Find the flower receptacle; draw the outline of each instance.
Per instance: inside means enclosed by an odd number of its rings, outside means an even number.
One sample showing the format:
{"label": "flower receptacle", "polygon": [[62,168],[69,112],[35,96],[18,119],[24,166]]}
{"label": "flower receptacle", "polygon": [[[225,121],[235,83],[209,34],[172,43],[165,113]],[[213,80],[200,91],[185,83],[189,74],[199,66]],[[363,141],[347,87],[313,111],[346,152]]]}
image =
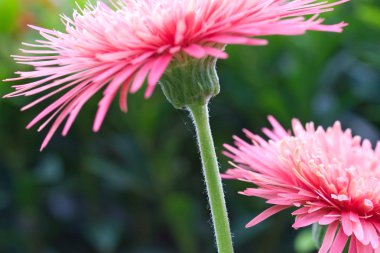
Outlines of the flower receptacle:
{"label": "flower receptacle", "polygon": [[183,109],[190,105],[195,104],[203,105],[207,104],[210,98],[218,94],[220,90],[219,79],[216,70],[216,63],[217,59],[213,57],[207,57],[200,59],[194,59],[186,56],[182,58],[174,60],[169,66],[165,73],[160,80],[160,85],[166,97],[173,106],[178,109]]}

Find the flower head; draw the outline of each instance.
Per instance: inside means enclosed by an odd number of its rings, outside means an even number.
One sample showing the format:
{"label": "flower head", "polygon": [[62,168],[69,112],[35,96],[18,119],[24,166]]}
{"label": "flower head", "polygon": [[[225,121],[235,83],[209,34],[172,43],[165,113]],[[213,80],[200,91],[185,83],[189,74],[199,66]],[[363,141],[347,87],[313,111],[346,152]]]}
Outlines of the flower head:
{"label": "flower head", "polygon": [[22,108],[25,110],[53,96],[58,97],[29,123],[27,129],[42,121],[40,130],[53,122],[42,146],[44,148],[60,125],[65,122],[62,134],[67,134],[82,107],[94,94],[104,91],[94,122],[94,131],[98,131],[112,102],[119,93],[120,109],[127,111],[127,94],[138,92],[147,78],[146,98],[151,96],[157,84],[167,68],[179,64],[189,58],[198,59],[207,57],[227,58],[224,48],[226,44],[265,45],[268,41],[257,37],[269,35],[300,35],[309,30],[340,32],[346,23],[328,25],[322,24],[324,20],[319,17],[320,13],[331,11],[332,7],[348,0],[340,0],[330,3],[313,0],[208,0],[109,0],[110,5],[99,1],[94,5],[88,4],[86,8],[75,11],[72,18],[63,15],[64,32],[32,26],[43,38],[34,44],[24,43],[29,49],[20,50],[26,55],[13,56],[17,62],[32,66],[35,70],[15,72],[20,76],[7,81],[25,80],[24,84],[13,86],[16,90],[5,97],[39,95],[38,99]]}
{"label": "flower head", "polygon": [[352,136],[350,129],[343,131],[339,122],[325,130],[321,127],[315,128],[313,123],[308,123],[304,128],[296,118],[292,122],[293,135],[286,131],[273,117],[268,117],[274,129],[263,128],[263,132],[269,137],[269,142],[249,131],[243,130],[251,142],[250,144],[235,136],[235,146],[225,145],[226,150],[225,154],[237,163],[236,168],[228,170],[223,177],[252,183],[258,187],[245,189],[241,194],[263,198],[272,206],[248,223],[247,227],[254,226],[274,214],[285,209],[292,207],[297,209],[292,213],[296,218],[293,227],[297,229],[315,223],[328,226],[323,243],[318,253],[341,253],[350,236],[350,253],[380,252],[379,242],[380,222],[380,141],[374,150],[368,140],[363,140],[358,136]]}

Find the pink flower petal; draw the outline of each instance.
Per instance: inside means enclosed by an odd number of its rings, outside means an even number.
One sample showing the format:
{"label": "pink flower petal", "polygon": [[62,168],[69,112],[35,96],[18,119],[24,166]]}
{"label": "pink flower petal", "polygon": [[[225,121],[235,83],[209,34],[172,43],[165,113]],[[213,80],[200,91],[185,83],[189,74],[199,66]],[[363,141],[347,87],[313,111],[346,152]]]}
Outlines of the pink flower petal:
{"label": "pink flower petal", "polygon": [[319,249],[318,253],[327,253],[328,251],[331,247],[334,240],[335,236],[338,226],[338,222],[333,222],[335,223],[330,224],[327,229],[326,232],[323,242],[320,249]]}
{"label": "pink flower petal", "polygon": [[335,252],[337,253],[342,252],[347,242],[348,237],[344,232],[342,228],[338,230],[338,232],[332,246],[331,247],[330,252]]}
{"label": "pink flower petal", "polygon": [[93,130],[95,132],[99,131],[108,110],[117,92],[121,86],[123,82],[130,78],[130,77],[134,72],[136,68],[132,66],[119,73],[108,85],[107,89],[105,90],[103,99],[99,102],[99,108],[96,115],[94,123]]}
{"label": "pink flower petal", "polygon": [[[40,34],[41,38],[32,43],[22,43],[26,48],[20,50],[24,55],[12,56],[18,63],[30,66],[33,70],[15,72],[18,77],[6,79],[6,81],[14,81],[25,80],[24,84],[14,85],[15,91],[3,97],[41,95],[35,102],[30,103],[25,109],[32,107],[40,102],[57,96],[57,98],[33,120],[29,127],[47,117],[42,128],[54,119],[52,129],[57,129],[57,122],[61,123],[68,117],[64,131],[66,134],[84,104],[77,98],[89,98],[82,92],[106,88],[126,68],[133,66],[137,68],[131,77],[118,84],[122,88],[111,87],[112,91],[104,98],[96,120],[95,129],[99,128],[111,101],[116,97],[114,93],[120,92],[120,108],[125,112],[127,108],[126,101],[127,94],[137,92],[148,78],[145,97],[151,96],[157,83],[170,62],[179,63],[185,57],[198,59],[206,57],[225,59],[228,55],[223,50],[227,44],[266,45],[268,41],[262,36],[275,35],[300,35],[309,30],[339,32],[347,25],[343,22],[330,25],[323,24],[323,19],[318,16],[322,13],[332,11],[333,7],[347,0],[327,2],[317,0],[279,1],[266,0],[260,1],[242,0],[238,2],[221,0],[209,1],[197,0],[191,1],[175,0],[171,1],[163,0],[152,1],[142,0],[106,4],[99,1],[75,12],[72,18],[63,15],[64,31],[57,31],[35,26],[29,26]],[[278,128],[272,131],[266,130],[273,138],[278,138],[283,134]],[[284,173],[276,170],[276,176],[284,177]],[[368,204],[373,200],[367,199],[367,209],[372,207]],[[255,141],[259,143],[264,141],[257,137]],[[65,93],[59,94],[66,89],[72,89]],[[289,177],[284,181],[295,180]],[[51,131],[46,138],[50,139]],[[275,203],[283,203],[280,199]],[[262,170],[267,166],[262,165]],[[267,182],[273,181],[266,178]],[[48,94],[43,93],[49,90]]]}
{"label": "pink flower petal", "polygon": [[202,58],[206,56],[207,54],[206,50],[203,47],[196,44],[193,44],[183,49],[183,51],[187,53],[189,55],[195,58]]}
{"label": "pink flower petal", "polygon": [[263,39],[254,39],[238,36],[223,35],[219,35],[217,36],[213,36],[206,39],[211,42],[215,42],[223,44],[236,44],[255,45],[266,45],[268,44],[267,40]]}
{"label": "pink flower petal", "polygon": [[354,222],[353,225],[353,231],[356,237],[359,241],[362,241],[364,238],[364,233],[362,225],[360,219],[358,222]]}
{"label": "pink flower petal", "polygon": [[156,60],[148,78],[148,87],[145,94],[145,98],[149,98],[152,94],[155,86],[163,74],[172,59],[172,55],[166,55],[161,57]]}
{"label": "pink flower petal", "polygon": [[228,54],[226,53],[222,50],[216,48],[208,47],[203,47],[204,51],[205,49],[206,54],[214,57],[220,59],[224,59],[228,58]]}
{"label": "pink flower petal", "polygon": [[298,228],[307,226],[317,222],[328,212],[323,210],[321,211],[317,211],[309,214],[299,215],[296,218],[296,220],[292,227],[297,229]]}
{"label": "pink flower petal", "polygon": [[342,216],[342,226],[343,230],[347,236],[349,236],[351,235],[353,231],[353,230],[352,226],[353,228],[352,222],[349,217],[349,213],[347,212],[343,212],[341,218]]}
{"label": "pink flower petal", "polygon": [[273,215],[279,212],[288,208],[290,207],[286,206],[279,206],[275,205],[267,209],[261,213],[249,222],[246,226],[246,228],[254,226],[268,218]]}
{"label": "pink flower petal", "polygon": [[349,249],[348,253],[357,253],[356,240],[355,238],[351,238],[350,242]]}
{"label": "pink flower petal", "polygon": [[[280,207],[285,206],[294,206],[298,208],[292,213],[295,217],[294,228],[304,227],[313,224],[328,225],[320,253],[334,252],[341,253],[349,237],[351,241],[349,247],[349,252],[368,253],[375,253],[380,248],[379,244],[380,224],[379,220],[380,200],[380,186],[378,178],[380,178],[380,144],[374,148],[369,141],[353,135],[351,130],[343,130],[340,122],[336,122],[333,126],[326,129],[316,126],[311,122],[303,126],[297,118],[292,121],[293,135],[282,127],[274,118],[269,118],[274,130],[267,128],[262,131],[271,139],[267,140],[244,129],[249,142],[234,136],[234,145],[224,144],[227,156],[233,160],[232,164],[235,168],[228,170],[225,178],[249,182],[253,185],[242,193],[246,195],[258,197],[265,199],[267,203],[276,204]],[[257,223],[255,219],[253,224]]]}
{"label": "pink flower petal", "polygon": [[153,65],[153,62],[147,62],[149,63],[145,63],[141,69],[138,72],[134,79],[133,84],[132,82],[130,91],[131,93],[135,93],[140,89],[144,82],[146,77],[151,69]]}

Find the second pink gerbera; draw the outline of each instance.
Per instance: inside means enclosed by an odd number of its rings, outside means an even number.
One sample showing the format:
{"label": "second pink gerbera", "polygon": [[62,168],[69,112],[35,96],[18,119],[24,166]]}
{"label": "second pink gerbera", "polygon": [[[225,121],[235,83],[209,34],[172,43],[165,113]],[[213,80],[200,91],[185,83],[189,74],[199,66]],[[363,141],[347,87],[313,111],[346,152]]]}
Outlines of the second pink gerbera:
{"label": "second pink gerbera", "polygon": [[237,163],[236,168],[227,171],[223,178],[234,179],[250,182],[257,187],[244,190],[243,195],[259,197],[267,200],[272,206],[248,223],[247,228],[256,225],[274,214],[291,207],[297,209],[292,213],[296,218],[293,228],[301,228],[315,223],[328,227],[319,253],[338,253],[342,252],[349,239],[349,253],[367,253],[380,252],[379,242],[380,224],[380,143],[373,149],[370,142],[352,134],[350,129],[343,131],[339,122],[325,130],[321,127],[315,128],[313,123],[308,123],[304,128],[299,121],[294,119],[292,123],[293,135],[282,127],[273,117],[268,117],[274,129],[266,129],[262,130],[269,138],[269,142],[247,130],[243,130],[251,142],[247,142],[235,136],[235,146],[225,145],[227,151],[224,153]]}
{"label": "second pink gerbera", "polygon": [[73,18],[63,17],[65,32],[30,26],[41,34],[42,38],[34,44],[24,43],[32,49],[21,50],[26,55],[14,56],[17,62],[32,66],[34,70],[16,72],[20,77],[7,80],[12,81],[22,80],[26,83],[13,86],[16,90],[5,97],[26,96],[40,96],[31,103],[25,106],[23,110],[30,108],[51,97],[56,96],[52,103],[33,119],[27,127],[41,123],[40,130],[53,122],[42,146],[44,148],[58,128],[64,123],[62,134],[66,135],[84,104],[98,92],[103,91],[103,97],[99,103],[99,107],[94,123],[94,132],[99,130],[113,100],[119,94],[120,109],[127,111],[127,94],[137,92],[147,78],[146,98],[151,96],[157,84],[169,65],[179,64],[188,58],[198,59],[207,57],[226,58],[227,54],[222,50],[226,44],[265,45],[267,41],[256,36],[279,35],[300,35],[309,30],[340,32],[346,24],[324,25],[320,13],[331,11],[332,7],[348,0],[342,0],[329,3],[316,0],[294,0],[290,1],[268,0],[187,0],[136,0],[112,1],[108,5],[99,0],[95,6],[89,5],[83,10],[74,12]]}

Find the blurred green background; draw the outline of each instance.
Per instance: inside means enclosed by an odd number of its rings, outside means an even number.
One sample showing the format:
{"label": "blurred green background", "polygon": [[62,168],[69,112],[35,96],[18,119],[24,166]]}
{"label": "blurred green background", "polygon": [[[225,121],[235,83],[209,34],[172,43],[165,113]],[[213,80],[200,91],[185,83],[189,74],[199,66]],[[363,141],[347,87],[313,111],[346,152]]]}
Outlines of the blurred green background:
{"label": "blurred green background", "polygon": [[[90,131],[98,99],[93,99],[80,114],[69,136],[65,139],[57,135],[45,151],[38,152],[44,134],[25,130],[26,125],[42,107],[20,113],[20,107],[34,98],[21,98],[0,100],[0,253],[122,253],[215,252],[203,181],[191,123],[186,112],[173,109],[158,88],[151,99],[144,101],[142,92],[129,97],[129,112],[125,115],[114,104],[99,134]],[[354,132],[375,141],[379,139],[380,115],[380,5],[378,0],[359,0],[337,7],[335,12],[325,15],[329,24],[343,20],[351,23],[342,34],[311,32],[299,37],[271,37],[269,46],[263,47],[228,46],[227,50],[231,57],[218,63],[222,92],[211,103],[211,121],[222,170],[229,168],[227,161],[221,154],[223,143],[230,142],[233,134],[240,134],[243,127],[256,131],[267,125],[266,116],[272,114],[288,127],[292,117],[297,117],[305,122],[311,120],[326,126],[339,119],[344,126],[352,128]],[[226,181],[225,189],[237,253],[314,252],[309,230],[293,231],[291,226],[293,219],[288,211],[275,216],[251,229],[243,228],[248,221],[268,206],[261,200],[237,195],[248,184]],[[0,0],[0,78],[13,77],[13,72],[27,67],[15,65],[9,55],[18,53],[22,41],[31,42],[39,36],[25,26],[31,24],[52,28],[61,29],[59,14],[70,15],[75,4],[73,0]],[[10,92],[10,83],[1,83],[0,96]],[[81,6],[85,1],[77,1]]]}

